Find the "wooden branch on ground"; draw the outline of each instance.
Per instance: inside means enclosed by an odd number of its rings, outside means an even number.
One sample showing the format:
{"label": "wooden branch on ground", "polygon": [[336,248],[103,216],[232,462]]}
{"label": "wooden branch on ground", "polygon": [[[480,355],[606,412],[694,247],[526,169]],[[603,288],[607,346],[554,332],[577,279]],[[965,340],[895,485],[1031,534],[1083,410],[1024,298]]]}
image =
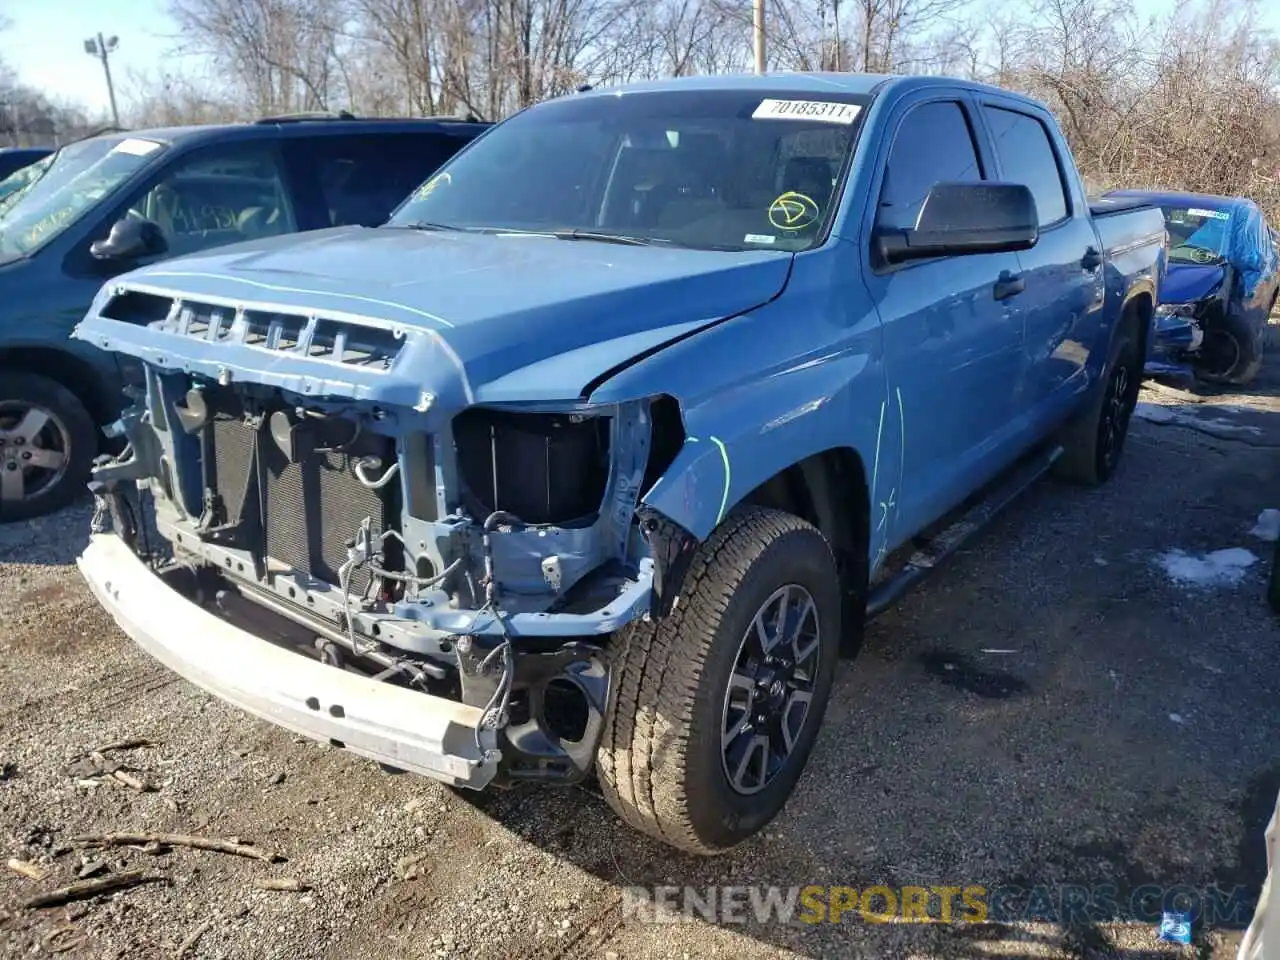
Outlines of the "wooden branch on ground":
{"label": "wooden branch on ground", "polygon": [[282,877],[276,878],[267,877],[263,878],[254,878],[253,885],[259,889],[275,891],[296,892],[305,892],[310,889],[308,885],[295,878]]}
{"label": "wooden branch on ground", "polygon": [[225,853],[271,863],[282,861],[283,857],[256,847],[235,842],[191,835],[159,833],[111,833],[100,835],[87,835],[70,838],[70,842],[98,846],[124,846],[156,843],[166,846],[179,846]]}
{"label": "wooden branch on ground", "polygon": [[21,906],[25,908],[38,908],[59,906],[71,901],[152,882],[169,882],[167,877],[151,874],[141,870],[133,870],[111,875],[106,877],[80,881],[34,896],[22,901]]}
{"label": "wooden branch on ground", "polygon": [[207,919],[193,930],[182,942],[178,950],[175,955],[175,960],[183,960],[194,948],[196,944],[203,935],[212,926],[212,919]]}
{"label": "wooden branch on ground", "polygon": [[9,870],[37,882],[44,880],[48,873],[46,869],[36,864],[15,858],[9,858],[6,864]]}

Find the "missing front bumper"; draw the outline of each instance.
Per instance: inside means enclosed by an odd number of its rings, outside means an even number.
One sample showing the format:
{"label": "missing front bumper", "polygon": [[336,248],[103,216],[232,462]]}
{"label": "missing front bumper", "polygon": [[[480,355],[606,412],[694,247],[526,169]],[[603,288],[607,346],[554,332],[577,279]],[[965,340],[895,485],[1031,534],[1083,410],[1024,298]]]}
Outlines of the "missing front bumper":
{"label": "missing front bumper", "polygon": [[165,665],[194,684],[252,714],[317,741],[339,745],[384,764],[471,789],[482,789],[496,777],[499,757],[495,730],[480,727],[482,709],[338,670],[276,646],[217,618],[164,583],[114,534],[97,533],[76,563],[100,602],[132,640]]}

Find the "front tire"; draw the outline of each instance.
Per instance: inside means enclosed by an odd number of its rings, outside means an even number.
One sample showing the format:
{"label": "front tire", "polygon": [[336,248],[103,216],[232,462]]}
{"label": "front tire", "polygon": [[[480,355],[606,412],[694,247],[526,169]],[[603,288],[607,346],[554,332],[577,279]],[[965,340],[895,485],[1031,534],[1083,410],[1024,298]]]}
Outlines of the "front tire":
{"label": "front tire", "polygon": [[40,375],[7,369],[0,371],[0,522],[17,521],[44,515],[69,504],[85,487],[97,448],[94,421],[77,397],[56,381]]}
{"label": "front tire", "polygon": [[697,550],[675,609],[659,623],[637,622],[619,634],[613,694],[597,756],[598,777],[604,797],[623,820],[636,829],[682,850],[703,855],[722,853],[756,833],[782,810],[804,768],[828,701],[840,647],[841,591],[832,549],[817,529],[793,515],[751,506],[733,513]]}
{"label": "front tire", "polygon": [[[1193,370],[1199,379],[1208,383],[1239,386],[1251,382],[1260,371],[1263,361],[1265,335],[1251,330],[1246,322],[1238,316],[1228,314],[1221,323],[1204,330],[1204,340],[1193,360]],[[1275,303],[1274,297],[1268,310],[1268,318],[1274,310]]]}

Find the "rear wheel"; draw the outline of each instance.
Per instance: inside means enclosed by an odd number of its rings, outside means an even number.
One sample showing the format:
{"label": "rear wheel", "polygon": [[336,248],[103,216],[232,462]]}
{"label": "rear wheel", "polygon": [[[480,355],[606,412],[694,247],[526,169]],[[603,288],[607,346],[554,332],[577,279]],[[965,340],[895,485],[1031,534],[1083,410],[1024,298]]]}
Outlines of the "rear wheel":
{"label": "rear wheel", "polygon": [[1080,416],[1067,427],[1062,436],[1063,453],[1055,465],[1055,473],[1060,479],[1088,486],[1102,485],[1113,475],[1120,461],[1141,383],[1142,362],[1132,320],[1125,320],[1116,335],[1098,389]]}
{"label": "rear wheel", "polygon": [[699,547],[675,610],[659,623],[636,623],[619,635],[613,695],[597,757],[598,778],[606,800],[629,825],[673,846],[703,855],[721,853],[754,834],[781,812],[803,770],[824,714],[840,649],[841,591],[832,551],[818,530],[796,516],[754,506],[734,513]]}
{"label": "rear wheel", "polygon": [[56,382],[40,375],[5,370],[0,372],[0,521],[16,521],[46,514],[67,505],[84,489],[96,449],[96,433],[92,419],[83,405],[70,391]]}

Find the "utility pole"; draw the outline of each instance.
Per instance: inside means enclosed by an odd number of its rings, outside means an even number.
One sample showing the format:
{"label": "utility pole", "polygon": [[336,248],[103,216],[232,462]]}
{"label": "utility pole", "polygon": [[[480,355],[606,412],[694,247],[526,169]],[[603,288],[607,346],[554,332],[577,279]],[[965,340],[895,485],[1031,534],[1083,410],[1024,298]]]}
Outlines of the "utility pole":
{"label": "utility pole", "polygon": [[100,59],[103,67],[107,86],[112,114],[113,125],[118,128],[120,124],[116,100],[109,62],[109,54],[115,51],[118,46],[118,36],[112,36],[104,40],[103,35],[99,33],[95,37],[84,40],[84,48],[85,52]]}
{"label": "utility pole", "polygon": [[763,74],[765,70],[766,55],[765,44],[765,0],[753,0],[753,24],[754,46],[755,70],[756,74]]}
{"label": "utility pole", "polygon": [[840,0],[832,0],[835,43],[834,70],[839,73],[843,68],[842,59],[842,44],[840,30],[839,10]]}

